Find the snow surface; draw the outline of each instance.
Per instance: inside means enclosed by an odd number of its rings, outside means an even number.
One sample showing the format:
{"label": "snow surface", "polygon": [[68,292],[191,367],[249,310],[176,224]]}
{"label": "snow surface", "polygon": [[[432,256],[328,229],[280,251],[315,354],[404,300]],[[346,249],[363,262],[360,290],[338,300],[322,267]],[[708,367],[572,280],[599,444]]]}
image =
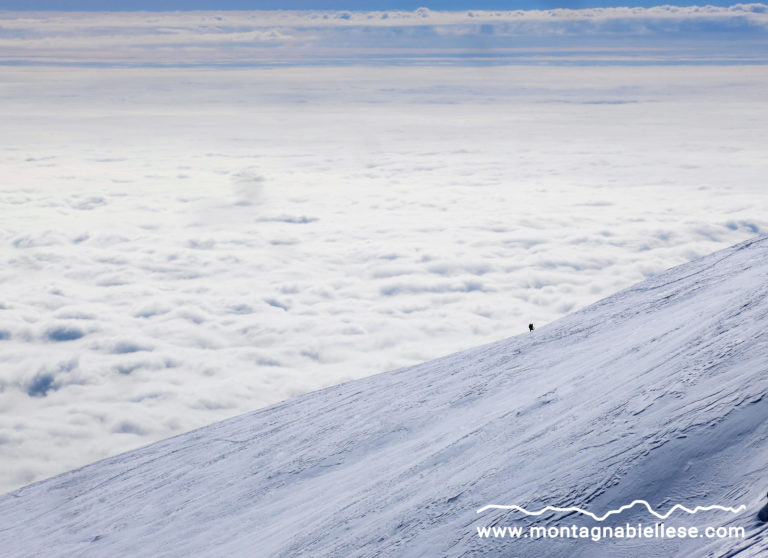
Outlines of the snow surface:
{"label": "snow surface", "polygon": [[[768,551],[768,539],[755,514],[764,503],[768,473],[767,373],[768,335],[768,237],[762,236],[666,272],[535,331],[415,366],[343,384],[147,446],[20,489],[0,499],[0,545],[4,556],[557,556],[759,556]],[[740,515],[719,511],[672,515],[667,526],[744,526],[745,539],[584,540],[480,539],[477,525],[596,525],[590,518],[553,512],[532,520],[515,511],[476,512],[486,504],[517,504],[534,511],[547,505],[578,506],[600,514],[642,498],[662,513],[676,504],[747,506]],[[624,512],[613,524],[655,522],[645,509],[637,508]]]}

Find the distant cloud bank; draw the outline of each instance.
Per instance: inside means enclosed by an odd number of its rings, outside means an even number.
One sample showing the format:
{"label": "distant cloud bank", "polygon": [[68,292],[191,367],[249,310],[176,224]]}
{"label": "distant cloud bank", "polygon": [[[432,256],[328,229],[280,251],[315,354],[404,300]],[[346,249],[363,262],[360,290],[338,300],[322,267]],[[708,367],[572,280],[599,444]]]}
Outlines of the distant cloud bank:
{"label": "distant cloud bank", "polygon": [[765,63],[768,59],[768,6],[764,4],[739,4],[728,7],[703,6],[681,7],[564,9],[546,10],[435,12],[423,7],[414,11],[367,12],[355,11],[245,11],[148,13],[144,12],[116,13],[0,12],[0,64],[69,64],[146,66],[181,65],[282,65],[368,63],[390,64],[459,63],[624,63]]}

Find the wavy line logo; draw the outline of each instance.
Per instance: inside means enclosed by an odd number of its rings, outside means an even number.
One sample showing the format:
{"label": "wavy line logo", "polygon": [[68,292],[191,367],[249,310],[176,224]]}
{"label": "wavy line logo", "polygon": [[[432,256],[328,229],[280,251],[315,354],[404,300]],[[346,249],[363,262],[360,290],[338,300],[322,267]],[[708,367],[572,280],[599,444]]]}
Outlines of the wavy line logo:
{"label": "wavy line logo", "polygon": [[478,509],[476,513],[481,513],[490,509],[496,509],[517,510],[529,516],[540,516],[548,511],[563,512],[577,512],[590,517],[596,521],[601,522],[613,515],[619,514],[626,510],[639,505],[645,506],[648,511],[659,519],[666,520],[673,513],[677,510],[682,510],[690,514],[695,514],[700,511],[720,510],[737,514],[742,512],[746,509],[746,505],[741,505],[736,508],[717,505],[701,506],[697,506],[693,509],[688,508],[680,504],[676,504],[664,514],[657,513],[647,501],[638,499],[615,510],[611,510],[600,516],[586,510],[576,507],[562,507],[548,506],[538,511],[529,511],[522,507],[515,505],[487,505]]}

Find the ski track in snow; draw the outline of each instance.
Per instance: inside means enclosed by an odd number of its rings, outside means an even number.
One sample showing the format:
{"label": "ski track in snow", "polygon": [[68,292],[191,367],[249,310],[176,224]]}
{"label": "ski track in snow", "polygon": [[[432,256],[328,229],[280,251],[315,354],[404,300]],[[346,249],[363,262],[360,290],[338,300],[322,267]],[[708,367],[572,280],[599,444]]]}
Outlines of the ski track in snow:
{"label": "ski track in snow", "polygon": [[[764,525],[754,517],[765,501],[768,441],[768,377],[764,355],[768,354],[768,237],[758,238],[673,269],[532,332],[407,368],[339,385],[169,439],[25,487],[0,498],[0,549],[12,558],[46,556],[261,557],[486,556],[615,557],[764,556],[768,549]],[[653,515],[674,527],[744,527],[744,539],[606,539],[602,541],[557,539],[487,539],[477,536],[477,526],[571,526],[653,524]],[[541,510],[528,519],[504,509],[479,509],[491,502],[519,501],[519,510]],[[623,510],[620,517],[577,514],[584,510]],[[714,501],[736,513],[723,513],[711,505]]]}

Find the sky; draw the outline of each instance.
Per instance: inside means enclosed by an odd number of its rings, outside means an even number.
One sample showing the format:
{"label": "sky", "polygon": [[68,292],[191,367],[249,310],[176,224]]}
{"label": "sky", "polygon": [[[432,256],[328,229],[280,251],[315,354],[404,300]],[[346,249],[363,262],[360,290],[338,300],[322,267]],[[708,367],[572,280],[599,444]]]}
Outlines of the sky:
{"label": "sky", "polygon": [[765,231],[768,128],[765,14],[758,5],[725,9],[588,10],[582,13],[448,14],[438,12],[306,13],[0,14],[0,450],[0,490],[8,490],[118,452],[337,383],[416,363],[527,331],[666,269]]}
{"label": "sky", "polygon": [[[157,1],[137,0],[4,0],[0,5],[0,9],[13,10],[105,11],[133,11],[137,10],[158,11],[213,10],[365,10],[415,10],[421,7],[426,7],[432,10],[462,11],[469,10],[546,10],[556,8],[576,9],[613,6],[644,7],[657,6],[659,2],[644,0],[626,0],[619,2],[608,0],[577,0],[573,1],[553,0],[494,0],[468,1],[447,0],[424,2],[396,0],[355,1],[351,0],[164,0]],[[677,0],[668,4],[680,6],[710,5],[717,6],[729,6],[737,3],[720,0],[705,1]]]}

